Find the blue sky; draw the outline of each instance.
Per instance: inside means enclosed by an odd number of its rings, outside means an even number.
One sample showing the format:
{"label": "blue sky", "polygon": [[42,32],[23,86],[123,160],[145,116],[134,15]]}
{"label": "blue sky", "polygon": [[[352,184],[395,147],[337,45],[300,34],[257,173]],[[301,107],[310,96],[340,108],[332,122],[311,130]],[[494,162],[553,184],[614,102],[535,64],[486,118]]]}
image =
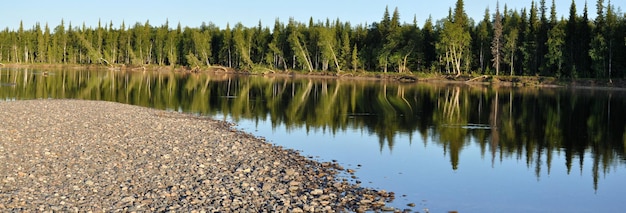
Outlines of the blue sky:
{"label": "blue sky", "polygon": [[[381,20],[386,5],[392,13],[394,8],[398,7],[402,22],[411,22],[415,14],[421,27],[430,14],[436,20],[443,18],[447,15],[449,7],[454,7],[456,0],[437,0],[433,1],[403,0],[390,1],[380,0],[362,0],[358,1],[336,0],[321,0],[309,1],[287,0],[250,1],[236,0],[217,1],[207,0],[203,1],[199,0],[176,1],[170,0],[110,0],[103,1],[67,0],[18,0],[4,5],[0,17],[0,28],[18,29],[21,19],[28,30],[38,22],[42,24],[48,23],[51,29],[57,26],[63,18],[66,24],[71,22],[73,26],[80,26],[84,23],[90,27],[96,27],[99,19],[106,25],[112,20],[114,27],[119,27],[123,21],[129,26],[139,22],[143,23],[147,20],[154,26],[159,26],[169,19],[170,26],[174,28],[179,21],[183,26],[198,27],[204,22],[212,22],[223,29],[227,23],[233,25],[239,22],[249,27],[256,26],[260,20],[264,26],[273,26],[274,21],[277,17],[283,22],[287,22],[290,17],[302,22],[308,22],[310,16],[315,20],[334,19],[338,18],[342,21],[349,21],[352,25],[376,22]],[[487,6],[493,12],[495,8],[496,0],[465,0],[465,9],[469,16],[477,21],[481,20]],[[506,3],[510,9],[529,8],[532,0],[500,0],[501,10]],[[556,0],[558,16],[568,17],[571,0]],[[589,17],[596,17],[595,0],[589,0]],[[626,1],[620,0],[613,0],[612,4],[620,8],[625,8]],[[582,13],[585,0],[575,0],[578,8],[578,13]],[[552,1],[547,0],[548,10]]]}

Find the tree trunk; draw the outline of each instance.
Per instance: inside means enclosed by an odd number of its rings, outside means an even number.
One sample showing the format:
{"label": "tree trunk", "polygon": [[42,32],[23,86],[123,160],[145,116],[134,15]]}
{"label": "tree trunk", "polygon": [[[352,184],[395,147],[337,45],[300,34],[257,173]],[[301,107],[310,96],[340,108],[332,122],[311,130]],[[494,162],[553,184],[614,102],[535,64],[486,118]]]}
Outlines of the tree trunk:
{"label": "tree trunk", "polygon": [[407,71],[408,56],[410,55],[412,51],[411,51],[405,55],[403,61],[402,66],[402,70],[399,71],[401,72],[403,72]]}
{"label": "tree trunk", "polygon": [[282,59],[283,65],[284,70],[287,71],[287,66],[288,68],[286,61],[284,57],[280,56],[280,59]]}
{"label": "tree trunk", "polygon": [[152,58],[152,51],[153,45],[151,41],[150,46],[148,52],[147,64],[151,64]]}
{"label": "tree trunk", "polygon": [[206,51],[207,50],[203,50],[203,51],[202,53],[205,60],[206,65],[210,67],[211,66],[208,55]]}
{"label": "tree trunk", "polygon": [[514,74],[514,53],[512,53],[511,56],[511,60],[510,71],[510,75],[513,76]]}
{"label": "tree trunk", "polygon": [[337,72],[341,72],[341,69],[338,63],[338,60],[335,53],[334,49],[332,47],[328,41],[327,44],[329,47],[333,56],[334,60],[337,70]]}
{"label": "tree trunk", "polygon": [[19,63],[19,59],[18,54],[17,46],[13,46],[14,51],[15,55],[14,59],[15,57],[15,62],[18,63]]}
{"label": "tree trunk", "polygon": [[228,47],[228,67],[231,68],[232,68],[232,62],[231,49],[232,48]]}
{"label": "tree trunk", "polygon": [[608,70],[608,74],[609,82],[612,83],[611,75],[612,73],[612,52],[613,54],[612,47],[612,40],[610,40],[609,43],[609,53]]}
{"label": "tree trunk", "polygon": [[27,63],[28,63],[29,60],[28,57],[29,59],[28,54],[28,50],[27,46],[24,46],[24,62]]}
{"label": "tree trunk", "polygon": [[311,72],[313,71],[311,63],[309,57],[306,56],[308,55],[307,53],[303,48],[301,43],[300,43],[298,39],[297,44],[298,48],[301,52],[302,56],[305,61],[305,65],[306,65],[310,73]]}
{"label": "tree trunk", "polygon": [[452,50],[450,50],[453,63],[453,68],[456,73],[456,77],[459,77],[461,74],[461,62],[462,52],[459,50],[457,50],[455,45],[453,45],[449,48]]}

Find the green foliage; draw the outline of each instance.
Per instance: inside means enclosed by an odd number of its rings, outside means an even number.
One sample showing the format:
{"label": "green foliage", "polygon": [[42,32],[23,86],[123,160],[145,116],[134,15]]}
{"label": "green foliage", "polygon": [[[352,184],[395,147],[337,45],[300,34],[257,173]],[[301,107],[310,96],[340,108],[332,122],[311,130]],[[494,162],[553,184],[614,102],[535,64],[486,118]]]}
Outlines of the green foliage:
{"label": "green foliage", "polygon": [[546,44],[548,48],[548,52],[545,57],[546,59],[546,63],[545,65],[547,70],[550,70],[554,73],[549,73],[548,75],[559,77],[565,74],[563,71],[564,57],[563,49],[565,44],[565,32],[563,28],[564,24],[560,24],[556,25],[549,31],[548,40]]}
{"label": "green foliage", "polygon": [[[52,29],[45,25],[36,24],[29,29],[20,24],[17,30],[5,29],[0,32],[0,63],[38,63],[117,64],[187,66],[200,60],[199,66],[210,66],[217,65],[243,70],[255,70],[259,69],[306,71],[344,71],[361,69],[374,72],[465,73],[489,73],[489,61],[497,62],[495,75],[502,68],[510,68],[510,74],[576,77],[626,77],[626,62],[621,56],[626,55],[626,18],[610,4],[605,4],[604,0],[597,0],[597,14],[595,20],[589,20],[586,3],[582,15],[577,14],[576,6],[572,0],[568,20],[559,20],[554,0],[548,12],[545,0],[533,1],[528,9],[510,10],[505,6],[500,18],[493,20],[494,14],[486,10],[483,19],[475,23],[465,14],[464,1],[458,0],[446,18],[434,21],[430,16],[420,29],[414,15],[412,23],[401,22],[400,7],[390,11],[386,7],[380,22],[354,25],[338,20],[315,21],[312,16],[306,24],[290,19],[286,24],[276,20],[272,29],[265,27],[259,22],[258,26],[248,27],[238,23],[232,29],[229,23],[223,30],[210,22],[197,27],[171,27],[168,22],[160,26],[152,26],[149,21],[128,25],[123,22],[117,27],[114,23],[100,24],[93,28],[68,24],[63,21]],[[497,48],[490,52],[490,47]]]}
{"label": "green foliage", "polygon": [[480,73],[485,73],[486,65],[486,61],[491,57],[488,50],[489,49],[489,45],[492,41],[491,36],[492,29],[491,18],[491,14],[489,13],[489,9],[486,9],[483,20],[477,25],[476,33],[476,38],[475,42],[476,42],[478,46],[476,49],[475,54],[477,54],[476,58],[478,59],[478,68]]}
{"label": "green foliage", "polygon": [[[469,32],[466,28],[466,23],[454,22],[454,20],[464,20],[462,15],[461,18],[449,19],[444,21],[443,28],[437,46],[440,54],[440,57],[445,56],[446,71],[454,73],[458,76],[462,74],[462,68],[463,64],[467,63],[467,56],[469,51],[471,40],[471,36]],[[451,66],[452,71],[448,70]]]}
{"label": "green foliage", "polygon": [[191,67],[192,68],[198,68],[202,63],[196,56],[196,55],[190,52],[190,53],[185,56],[187,64],[187,66]]}
{"label": "green foliage", "polygon": [[357,70],[359,67],[358,48],[356,44],[355,44],[352,50],[351,59],[351,67],[353,71],[357,71]]}
{"label": "green foliage", "polygon": [[503,62],[509,65],[510,69],[510,75],[514,75],[515,63],[516,59],[515,58],[517,49],[517,45],[519,36],[519,31],[516,29],[512,29],[505,35],[504,40],[503,52],[504,52],[503,58]]}
{"label": "green foliage", "polygon": [[501,65],[503,53],[503,27],[501,14],[499,10],[499,3],[498,1],[496,8],[496,13],[494,18],[493,35],[493,39],[491,45],[491,52],[493,57],[492,62],[493,60],[493,67],[494,67],[496,71],[495,75],[499,75],[499,72]]}
{"label": "green foliage", "polygon": [[234,46],[236,47],[236,51],[238,58],[238,68],[244,70],[250,70],[254,65],[251,58],[250,54],[252,47],[252,40],[251,36],[250,31],[244,31],[244,26],[239,22],[235,27],[233,35]]}

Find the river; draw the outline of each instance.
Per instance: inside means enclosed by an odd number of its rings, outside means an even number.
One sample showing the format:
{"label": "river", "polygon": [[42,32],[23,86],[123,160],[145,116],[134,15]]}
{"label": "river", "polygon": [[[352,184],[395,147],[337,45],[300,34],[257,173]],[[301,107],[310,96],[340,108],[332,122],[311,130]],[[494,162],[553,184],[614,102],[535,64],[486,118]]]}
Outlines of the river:
{"label": "river", "polygon": [[229,75],[224,73],[198,74],[163,72],[126,72],[105,70],[59,69],[52,70],[0,68],[0,99],[6,101],[33,99],[81,99],[111,101],[160,109],[204,115],[237,123],[238,128],[267,139],[274,144],[301,151],[303,155],[323,161],[336,161],[355,172],[355,178],[345,173],[344,178],[367,187],[395,192],[396,198],[390,205],[399,208],[422,212],[444,212],[454,210],[461,212],[619,212],[626,208],[623,196],[626,185],[626,92],[622,90],[547,88],[526,87],[518,88],[477,85],[433,83],[401,83],[359,80],[318,79]]}

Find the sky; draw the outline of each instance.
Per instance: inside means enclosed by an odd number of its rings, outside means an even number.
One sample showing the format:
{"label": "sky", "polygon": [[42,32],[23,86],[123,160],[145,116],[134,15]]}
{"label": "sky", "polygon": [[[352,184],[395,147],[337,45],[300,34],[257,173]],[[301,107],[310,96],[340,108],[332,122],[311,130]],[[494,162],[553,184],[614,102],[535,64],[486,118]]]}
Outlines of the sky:
{"label": "sky", "polygon": [[[414,15],[421,27],[430,15],[436,21],[447,16],[449,8],[453,8],[457,0],[439,0],[431,1],[409,0],[318,0],[310,1],[288,0],[251,0],[247,1],[237,0],[216,1],[212,0],[185,0],[181,1],[167,0],[108,0],[104,1],[66,0],[18,0],[4,5],[0,13],[0,29],[18,30],[20,21],[23,21],[25,29],[30,29],[37,23],[43,25],[48,24],[51,29],[60,24],[63,19],[66,25],[70,23],[74,26],[80,26],[84,23],[88,27],[97,27],[98,21],[102,22],[103,26],[113,22],[113,26],[118,28],[124,21],[127,27],[139,22],[143,24],[147,21],[153,26],[162,26],[168,19],[170,27],[175,27],[179,22],[182,26],[199,27],[203,22],[212,23],[223,29],[228,23],[232,26],[239,22],[248,27],[256,27],[261,20],[262,25],[272,27],[274,22],[277,18],[285,24],[291,16],[297,21],[308,23],[309,18],[313,17],[314,21],[339,18],[343,22],[349,22],[354,26],[360,24],[368,24],[381,21],[386,5],[391,14],[396,6],[400,14],[401,22],[412,23]],[[468,16],[477,22],[483,19],[485,9],[489,8],[493,14],[496,7],[496,0],[465,0],[465,9]],[[500,0],[500,10],[506,5],[511,9],[530,8],[531,0]],[[559,17],[568,17],[571,0],[556,0],[557,12]],[[588,9],[590,18],[594,18],[596,13],[595,0],[589,0]],[[626,1],[620,0],[613,0],[612,4],[618,8],[626,8]],[[586,0],[575,0],[579,14],[581,14]],[[548,11],[552,1],[547,0]]]}

